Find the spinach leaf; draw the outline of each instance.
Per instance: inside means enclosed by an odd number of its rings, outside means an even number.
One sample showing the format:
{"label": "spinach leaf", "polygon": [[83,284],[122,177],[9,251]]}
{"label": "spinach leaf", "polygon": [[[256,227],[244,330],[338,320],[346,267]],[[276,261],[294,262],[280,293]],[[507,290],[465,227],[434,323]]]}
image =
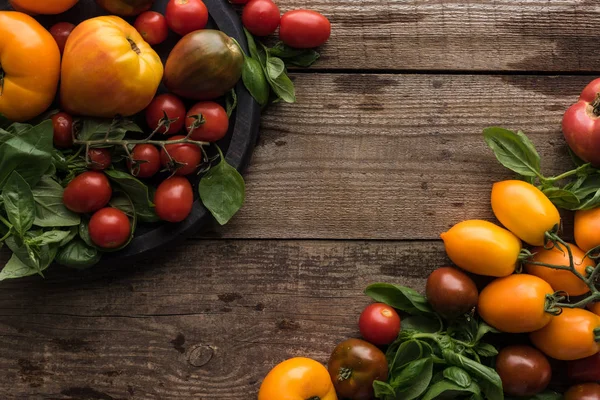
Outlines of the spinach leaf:
{"label": "spinach leaf", "polygon": [[38,273],[38,269],[24,263],[14,254],[13,254],[8,262],[0,272],[0,281],[8,279],[13,279],[25,277],[37,274]]}
{"label": "spinach leaf", "polygon": [[[431,381],[433,374],[433,360],[429,358],[415,361],[415,367],[411,368],[414,371],[419,370],[418,374],[414,375],[409,387],[403,390],[396,390],[397,395],[404,400],[412,400],[417,398],[423,394],[427,389]],[[391,383],[393,387],[395,383]]]}
{"label": "spinach leaf", "polygon": [[85,118],[83,122],[81,130],[78,134],[78,139],[87,141],[94,140],[101,140],[107,138],[113,140],[123,140],[127,132],[136,132],[140,133],[144,131],[137,125],[131,121],[126,119],[116,118],[112,120],[108,119],[99,119]]}
{"label": "spinach leaf", "polygon": [[381,302],[402,311],[412,315],[426,315],[434,313],[426,298],[411,288],[384,283],[376,283],[368,286],[365,291],[365,294],[378,302]]}
{"label": "spinach leaf", "polygon": [[286,64],[294,65],[299,67],[308,68],[319,59],[320,55],[319,53],[312,49],[295,49],[286,45],[280,41],[268,50],[271,55],[283,59]]}
{"label": "spinach leaf", "polygon": [[379,381],[374,381],[373,383],[374,393],[376,398],[386,400],[395,400],[396,396],[395,390],[392,386],[385,382]]}
{"label": "spinach leaf", "polygon": [[484,128],[484,138],[489,147],[492,149],[499,162],[507,168],[525,177],[541,177],[540,168],[540,157],[530,140],[521,132],[516,133],[507,129],[496,127]]}
{"label": "spinach leaf", "polygon": [[470,386],[464,387],[460,386],[453,382],[448,380],[443,380],[436,383],[429,388],[421,400],[432,400],[445,393],[450,392],[446,398],[456,398],[458,393],[472,393],[480,398],[481,394],[481,391],[479,387],[475,382],[471,382]]}
{"label": "spinach leaf", "polygon": [[48,176],[44,176],[32,190],[35,203],[35,216],[34,225],[42,227],[78,226],[80,222],[80,216],[72,212],[65,207],[63,201],[63,196],[64,188],[57,182]]}
{"label": "spinach leaf", "polygon": [[242,79],[246,88],[257,102],[263,107],[269,102],[270,88],[262,68],[260,62],[253,58],[246,57],[243,66],[242,75]]}
{"label": "spinach leaf", "polygon": [[144,222],[157,222],[159,219],[154,210],[154,206],[150,198],[150,192],[148,186],[128,173],[116,170],[106,170],[105,172],[107,175],[117,188],[127,194],[133,203],[138,219]]}
{"label": "spinach leaf", "polygon": [[468,373],[460,367],[453,366],[447,368],[443,371],[443,375],[447,380],[451,381],[456,384],[463,388],[466,388],[470,386],[472,381]]}
{"label": "spinach leaf", "polygon": [[69,267],[79,269],[84,269],[92,266],[98,263],[101,258],[101,253],[96,248],[89,246],[81,239],[74,239],[58,252],[56,259],[57,263]]}
{"label": "spinach leaf", "polygon": [[13,171],[7,180],[2,191],[3,200],[8,219],[13,226],[16,232],[23,236],[33,225],[35,217],[35,205],[32,191],[28,184],[18,172]]}

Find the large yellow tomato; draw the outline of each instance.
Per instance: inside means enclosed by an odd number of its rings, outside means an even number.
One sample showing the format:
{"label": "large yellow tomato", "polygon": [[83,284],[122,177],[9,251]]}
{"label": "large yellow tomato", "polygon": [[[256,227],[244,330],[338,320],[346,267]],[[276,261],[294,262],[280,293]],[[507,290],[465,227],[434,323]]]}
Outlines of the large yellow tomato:
{"label": "large yellow tomato", "polygon": [[31,17],[20,12],[0,11],[0,114],[4,114],[11,121],[26,121],[44,112],[51,104],[55,97],[60,73],[60,53],[57,45],[50,33]]}
{"label": "large yellow tomato", "polygon": [[328,371],[323,365],[316,361],[308,358],[297,357],[288,360],[281,363],[271,370],[264,380],[259,391],[258,400],[308,400],[312,399],[327,400],[337,400],[337,396]]}
{"label": "large yellow tomato", "polygon": [[72,8],[79,0],[10,0],[10,3],[16,10],[25,12],[29,14],[60,14]]}
{"label": "large yellow tomato", "polygon": [[143,110],[152,100],[161,81],[163,73],[163,65],[157,53],[144,41],[135,28],[119,17],[113,16],[105,16],[86,20],[76,27],[67,41],[63,56],[60,95],[62,107],[66,111],[76,115],[111,118],[117,115],[130,116]]}

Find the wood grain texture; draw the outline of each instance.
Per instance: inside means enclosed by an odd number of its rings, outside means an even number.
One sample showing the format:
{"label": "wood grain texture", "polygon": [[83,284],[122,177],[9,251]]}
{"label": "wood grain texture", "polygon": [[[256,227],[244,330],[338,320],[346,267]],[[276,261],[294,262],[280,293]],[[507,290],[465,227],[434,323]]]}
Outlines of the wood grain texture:
{"label": "wood grain texture", "polygon": [[440,242],[408,243],[345,241],[190,241],[144,263],[81,272],[57,269],[50,270],[45,281],[38,278],[3,283],[0,295],[0,399],[166,399],[243,400],[254,399],[263,377],[273,365],[289,357],[303,355],[325,362],[336,343],[348,337],[357,336],[357,317],[369,300],[361,294],[367,284],[378,281],[401,283],[423,290],[425,276],[434,268],[447,262]]}

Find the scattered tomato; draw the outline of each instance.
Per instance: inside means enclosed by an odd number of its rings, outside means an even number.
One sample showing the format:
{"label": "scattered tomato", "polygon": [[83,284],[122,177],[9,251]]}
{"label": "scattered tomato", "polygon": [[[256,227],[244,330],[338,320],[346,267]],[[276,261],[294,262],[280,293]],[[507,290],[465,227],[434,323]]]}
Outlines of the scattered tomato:
{"label": "scattered tomato", "polygon": [[569,361],[567,364],[567,370],[568,378],[573,382],[600,382],[600,352],[591,356],[576,360]]}
{"label": "scattered tomato", "polygon": [[191,184],[185,177],[175,176],[164,180],[157,188],[154,199],[156,213],[161,220],[172,222],[179,222],[184,220],[191,212],[193,204],[193,193]]}
{"label": "scattered tomato", "polygon": [[564,396],[564,400],[600,400],[600,384],[596,383],[586,383],[582,384],[576,385],[568,389]]}
{"label": "scattered tomato", "polygon": [[592,81],[584,88],[577,103],[573,104],[564,114],[562,122],[562,128],[564,136],[571,150],[581,159],[592,164],[597,167],[600,166],[600,147],[599,143],[600,135],[600,100],[598,96],[600,93],[600,78]]}
{"label": "scattered tomato", "polygon": [[89,164],[89,168],[93,170],[99,171],[107,169],[111,164],[112,160],[111,159],[111,154],[109,149],[105,148],[93,148],[88,151]]}
{"label": "scattered tomato", "polygon": [[505,393],[513,396],[533,396],[543,391],[548,385],[551,379],[552,373],[550,364],[545,355],[538,350],[530,346],[518,345],[512,345],[504,348],[500,351],[496,359],[496,369],[502,381],[503,387]]}
{"label": "scattered tomato", "polygon": [[426,296],[428,301],[434,310],[443,316],[450,319],[458,317],[474,310],[477,305],[479,296],[477,287],[473,281],[469,276],[455,268],[449,267],[442,267],[432,272],[429,276],[426,283]]}
{"label": "scattered tomato", "polygon": [[61,54],[63,53],[65,46],[67,40],[71,33],[75,27],[75,25],[71,23],[65,22],[60,22],[50,27],[49,31],[54,38],[59,48]]}
{"label": "scattered tomato", "polygon": [[133,25],[145,41],[151,45],[157,45],[165,41],[168,37],[169,29],[166,19],[162,14],[154,11],[146,11],[138,16]]}
{"label": "scattered tomato", "polygon": [[399,316],[393,308],[383,303],[375,303],[366,307],[359,317],[359,327],[362,337],[369,342],[378,345],[387,345],[391,343],[397,338],[401,328],[401,321]]}
{"label": "scattered tomato", "polygon": [[172,31],[182,36],[183,36],[194,31],[204,29],[208,22],[209,15],[208,10],[205,5],[201,0],[170,0],[167,6],[165,15],[168,25]]}
{"label": "scattered tomato", "polygon": [[600,246],[600,208],[594,208],[596,209],[578,211],[575,213],[574,226],[574,235],[576,243],[582,250],[586,252],[596,247]]}
{"label": "scattered tomato", "polygon": [[128,165],[134,176],[141,178],[148,178],[153,176],[160,170],[161,164],[159,150],[154,146],[150,144],[137,144],[132,151],[132,159],[137,162],[133,165],[129,160]]}
{"label": "scattered tomato", "polygon": [[251,0],[244,8],[242,14],[242,21],[244,26],[248,31],[257,36],[267,36],[275,32],[280,22],[280,11],[276,4],[270,0]]}
{"label": "scattered tomato", "polygon": [[74,178],[66,187],[63,194],[63,201],[66,207],[70,210],[77,213],[89,213],[94,212],[106,206],[110,200],[112,194],[112,190],[108,179],[104,173],[93,171],[87,171]]}
{"label": "scattered tomato", "polygon": [[51,117],[53,124],[53,138],[54,146],[58,148],[63,149],[69,148],[73,146],[73,118],[68,114],[63,112],[59,112]]}
{"label": "scattered tomato", "polygon": [[92,242],[99,247],[106,249],[116,249],[125,245],[130,238],[131,234],[131,225],[128,217],[124,212],[115,208],[109,207],[98,210],[89,221],[89,232]]}
{"label": "scattered tomato", "polygon": [[202,125],[194,129],[190,136],[191,139],[199,141],[215,142],[223,138],[227,133],[229,126],[229,119],[226,110],[220,105],[214,102],[206,101],[208,102],[201,102],[196,104],[188,111],[186,121],[186,127],[189,133],[189,129],[196,120],[195,116],[201,115],[204,122]]}
{"label": "scattered tomato", "polygon": [[186,117],[186,112],[184,103],[180,98],[172,94],[162,94],[155,97],[145,111],[146,121],[150,129],[153,131],[157,129],[161,120],[165,117],[165,113],[170,120],[175,120],[170,123],[168,131],[164,125],[158,130],[158,133],[170,135],[176,134],[183,129]]}
{"label": "scattered tomato", "polygon": [[281,18],[279,37],[282,41],[289,46],[297,48],[314,48],[322,45],[329,39],[331,32],[331,25],[329,20],[324,16],[316,11],[308,10],[296,10],[285,13]]}
{"label": "scattered tomato", "polygon": [[[161,151],[161,165],[175,171],[175,174],[182,176],[191,174],[197,171],[198,167],[201,163],[202,159],[202,151],[198,145],[187,143],[168,144]],[[173,136],[167,140],[171,141],[183,139],[186,137],[182,135],[180,136]]]}

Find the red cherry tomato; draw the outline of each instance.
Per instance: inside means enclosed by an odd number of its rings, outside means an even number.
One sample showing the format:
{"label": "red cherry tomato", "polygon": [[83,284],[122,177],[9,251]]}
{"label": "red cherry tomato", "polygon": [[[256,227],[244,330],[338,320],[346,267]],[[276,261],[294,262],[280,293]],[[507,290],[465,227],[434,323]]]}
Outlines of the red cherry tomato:
{"label": "red cherry tomato", "polygon": [[69,148],[73,146],[73,118],[68,114],[63,112],[59,112],[51,117],[53,124],[53,138],[54,146],[58,148]]}
{"label": "red cherry tomato", "polygon": [[63,202],[67,208],[76,213],[90,213],[98,210],[107,205],[110,200],[112,194],[112,190],[108,178],[103,173],[94,171],[87,171],[74,178],[66,187],[63,194]]}
{"label": "red cherry tomato", "polygon": [[282,16],[280,26],[279,36],[282,41],[289,46],[296,48],[313,48],[323,45],[329,39],[331,32],[331,25],[328,19],[320,13],[310,10],[295,10],[286,13]]}
{"label": "red cherry tomato", "polygon": [[93,170],[99,171],[107,169],[111,164],[111,154],[109,149],[103,148],[95,148],[89,150],[88,154],[89,162],[89,168]]}
{"label": "red cherry tomato", "polygon": [[191,213],[193,202],[193,194],[192,187],[189,181],[183,177],[175,176],[163,181],[158,187],[154,199],[156,213],[161,220],[172,222],[179,222],[184,220]]}
{"label": "red cherry tomato", "polygon": [[162,94],[155,97],[145,111],[146,121],[150,129],[153,131],[157,129],[160,122],[164,117],[165,113],[167,114],[168,118],[175,121],[170,123],[169,129],[167,131],[163,125],[158,132],[163,134],[172,135],[177,133],[182,130],[185,122],[186,114],[185,106],[181,99],[174,95],[170,94]]}
{"label": "red cherry tomato", "polygon": [[131,235],[131,227],[129,219],[126,214],[119,209],[108,207],[100,210],[95,213],[90,220],[89,225],[89,231],[90,237],[93,243],[102,248],[109,249],[115,249],[123,246],[129,239]]}
{"label": "red cherry tomato", "polygon": [[167,6],[165,15],[168,25],[172,31],[182,36],[183,36],[191,32],[205,28],[208,22],[209,13],[204,3],[200,0],[170,0]]}
{"label": "red cherry tomato", "polygon": [[160,169],[161,163],[159,150],[154,146],[150,144],[137,144],[132,151],[132,156],[133,160],[137,161],[136,165],[132,166],[131,162],[128,162],[129,168],[133,170],[133,175],[134,175],[140,178],[148,178],[154,176]]}
{"label": "red cherry tomato", "polygon": [[567,374],[571,382],[600,382],[600,353],[596,353],[595,355],[581,359],[570,361],[567,362]]}
{"label": "red cherry tomato", "polygon": [[251,0],[244,8],[242,14],[242,21],[247,30],[257,36],[266,36],[275,32],[280,22],[280,11],[276,4],[269,0]]}
{"label": "red cherry tomato", "polygon": [[65,22],[60,22],[50,27],[49,31],[54,38],[59,48],[61,54],[63,53],[68,38],[75,27],[75,25],[71,23]]}
{"label": "red cherry tomato", "polygon": [[[166,145],[165,147],[167,151],[161,150],[161,165],[172,170],[177,167],[175,174],[182,176],[191,174],[196,171],[202,160],[202,151],[198,145],[186,143],[176,143],[178,144]],[[181,135],[182,136],[174,136],[168,139],[170,141],[183,139],[186,137]],[[172,165],[171,158],[174,163],[180,165]]]}
{"label": "red cherry tomato", "polygon": [[169,29],[166,19],[162,14],[154,11],[146,11],[138,16],[134,22],[134,26],[146,42],[151,45],[156,45],[165,41],[168,37]]}
{"label": "red cherry tomato", "polygon": [[193,140],[211,142],[215,142],[223,138],[227,133],[229,126],[229,118],[225,109],[217,103],[208,101],[209,102],[201,102],[196,104],[188,111],[186,121],[186,126],[189,133],[189,127],[197,120],[193,116],[202,115],[204,122],[202,125],[194,129],[190,136]]}
{"label": "red cherry tomato", "polygon": [[366,341],[376,345],[387,345],[393,342],[397,337],[400,331],[401,325],[401,321],[399,316],[393,308],[383,303],[375,303],[366,307],[359,317],[359,327],[361,334]]}

